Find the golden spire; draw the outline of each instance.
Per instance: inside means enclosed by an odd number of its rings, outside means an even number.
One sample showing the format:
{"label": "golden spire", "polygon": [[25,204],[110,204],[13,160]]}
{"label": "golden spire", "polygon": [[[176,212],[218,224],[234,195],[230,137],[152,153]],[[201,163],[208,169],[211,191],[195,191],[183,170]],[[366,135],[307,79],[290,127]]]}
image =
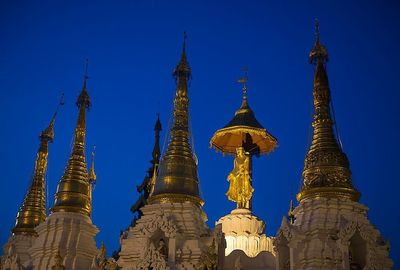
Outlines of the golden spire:
{"label": "golden spire", "polygon": [[77,122],[75,130],[72,151],[63,175],[58,185],[54,205],[51,212],[76,212],[91,216],[91,182],[88,174],[85,153],[86,118],[86,109],[90,108],[91,102],[86,87],[86,83],[88,78],[87,73],[87,61],[83,87],[76,103],[79,110]]}
{"label": "golden spire", "polygon": [[48,143],[54,141],[54,126],[55,120],[59,106],[63,105],[63,97],[61,100],[47,128],[43,130],[40,136],[40,146],[37,154],[32,181],[28,191],[17,215],[16,223],[12,231],[15,234],[35,234],[34,228],[46,219],[46,207],[45,184],[45,174],[47,169],[48,157]]}
{"label": "golden spire", "polygon": [[149,199],[151,201],[164,201],[175,202],[190,201],[201,205],[203,202],[200,197],[199,190],[199,182],[197,172],[197,167],[193,153],[189,141],[190,136],[189,127],[189,108],[188,85],[188,81],[191,77],[191,70],[186,58],[186,32],[184,36],[183,48],[180,61],[174,70],[173,74],[177,82],[176,94],[174,99],[173,124],[170,133],[170,140],[165,154],[160,162],[158,174],[155,183],[154,191]]}
{"label": "golden spire", "polygon": [[331,116],[330,105],[331,99],[328,78],[325,65],[328,60],[328,54],[326,48],[320,43],[319,24],[316,20],[316,41],[314,47],[309,54],[310,63],[316,64],[316,69],[314,75],[314,85],[313,89],[314,105],[314,113],[312,125],[313,129],[313,136],[311,145],[305,159],[303,174],[304,181],[301,190],[296,197],[300,201],[309,197],[325,196],[342,197],[349,198],[356,201],[360,198],[359,192],[353,187],[351,179],[351,173],[347,157],[339,145],[334,134],[333,129],[334,123]]}

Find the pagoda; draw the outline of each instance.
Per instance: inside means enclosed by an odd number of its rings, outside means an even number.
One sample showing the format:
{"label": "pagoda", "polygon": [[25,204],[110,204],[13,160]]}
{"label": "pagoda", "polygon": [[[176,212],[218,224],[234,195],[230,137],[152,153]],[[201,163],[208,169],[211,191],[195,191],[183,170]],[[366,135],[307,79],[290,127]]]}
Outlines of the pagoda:
{"label": "pagoda", "polygon": [[83,86],[76,103],[78,110],[78,117],[75,129],[72,150],[63,175],[60,180],[56,190],[54,206],[51,209],[49,216],[35,228],[37,238],[30,250],[30,255],[32,259],[32,264],[34,268],[40,270],[49,269],[62,257],[62,265],[67,269],[89,269],[93,258],[98,252],[94,237],[99,231],[96,226],[92,223],[91,215],[92,211],[92,186],[96,178],[93,162],[89,173],[87,169],[85,149],[86,125],[86,111],[91,107],[91,101],[87,89],[87,75],[85,74]]}
{"label": "pagoda", "polygon": [[59,108],[63,103],[63,98],[62,97],[59,105],[51,120],[49,125],[42,131],[39,137],[40,141],[40,145],[37,153],[32,180],[23,202],[17,214],[15,225],[12,230],[12,234],[8,241],[4,247],[4,254],[7,254],[8,259],[10,260],[14,257],[15,262],[21,266],[30,264],[30,259],[29,250],[38,236],[35,228],[46,219],[47,214],[46,207],[46,174],[48,163],[48,155],[49,143],[53,142],[54,138],[54,128],[56,116]]}
{"label": "pagoda", "polygon": [[278,270],[294,269],[298,270],[313,269],[330,270],[334,269],[347,270],[375,269],[386,270],[391,269],[393,264],[388,255],[388,244],[383,238],[378,230],[369,222],[367,214],[368,208],[359,202],[360,192],[356,190],[353,183],[348,159],[341,146],[334,131],[335,123],[332,116],[331,107],[331,95],[326,68],[328,60],[328,54],[326,48],[321,44],[318,21],[316,24],[316,41],[309,55],[310,63],[316,65],[314,74],[313,93],[314,112],[312,125],[313,129],[313,135],[311,145],[305,158],[303,173],[303,183],[297,198],[299,205],[289,210],[289,220],[284,217],[280,228],[274,241],[277,257],[276,261]]}
{"label": "pagoda", "polygon": [[119,254],[118,265],[124,269],[157,269],[157,270],[215,269],[222,266],[224,255],[224,241],[221,231],[217,228],[213,230],[209,229],[206,223],[207,218],[202,208],[204,203],[200,195],[200,187],[196,161],[190,142],[191,133],[189,127],[189,101],[188,82],[191,78],[191,69],[186,58],[186,34],[185,36],[180,61],[174,70],[173,75],[176,80],[177,84],[174,100],[173,119],[168,146],[160,161],[152,189],[147,200],[147,204],[140,208],[141,214],[140,218],[121,235],[121,250]]}

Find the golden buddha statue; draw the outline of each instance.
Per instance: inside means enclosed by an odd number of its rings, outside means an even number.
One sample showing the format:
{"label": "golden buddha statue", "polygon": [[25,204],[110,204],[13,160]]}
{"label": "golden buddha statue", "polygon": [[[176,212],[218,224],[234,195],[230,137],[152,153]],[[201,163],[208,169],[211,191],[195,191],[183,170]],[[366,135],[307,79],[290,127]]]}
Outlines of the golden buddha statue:
{"label": "golden buddha statue", "polygon": [[228,176],[227,180],[229,181],[230,185],[228,190],[226,194],[229,200],[237,202],[237,208],[250,208],[250,201],[254,190],[251,184],[251,158],[249,153],[245,152],[244,147],[238,147],[236,150],[236,156],[234,162],[234,167]]}

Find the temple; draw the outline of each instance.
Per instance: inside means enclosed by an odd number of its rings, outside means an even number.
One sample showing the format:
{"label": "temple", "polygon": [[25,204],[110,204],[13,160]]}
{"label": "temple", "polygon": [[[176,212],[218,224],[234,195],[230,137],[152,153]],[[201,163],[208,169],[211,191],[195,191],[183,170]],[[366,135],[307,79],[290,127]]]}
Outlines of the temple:
{"label": "temple", "polygon": [[[9,270],[47,269],[98,270],[273,270],[350,270],[373,269],[388,270],[393,268],[393,262],[389,257],[389,244],[369,221],[367,216],[368,208],[359,202],[361,192],[353,184],[349,161],[341,146],[332,109],[331,96],[327,71],[328,53],[320,38],[319,26],[317,22],[315,42],[309,56],[310,63],[314,65],[312,140],[304,161],[301,186],[297,195],[298,203],[290,202],[288,214],[282,218],[281,226],[275,236],[267,235],[266,222],[255,214],[262,209],[253,209],[254,182],[263,180],[269,182],[272,188],[275,180],[253,178],[253,158],[261,158],[264,163],[273,156],[273,151],[278,151],[278,140],[261,124],[250,104],[252,88],[249,94],[247,70],[239,81],[243,91],[241,104],[229,122],[213,134],[200,134],[211,138],[210,146],[232,160],[232,168],[217,168],[226,172],[226,179],[206,179],[200,182],[197,159],[194,148],[190,126],[190,84],[192,73],[187,54],[187,39],[185,33],[179,60],[172,73],[176,83],[171,124],[166,131],[167,148],[162,152],[160,148],[161,122],[158,116],[154,128],[154,139],[149,140],[150,144],[154,143],[150,165],[143,180],[136,183],[137,199],[130,208],[133,214],[132,220],[127,220],[128,227],[120,235],[120,249],[108,258],[104,242],[97,248],[95,238],[99,230],[92,220],[92,213],[97,210],[93,205],[93,187],[97,180],[95,169],[95,147],[92,152],[90,167],[86,161],[86,137],[87,111],[92,106],[87,87],[87,70],[76,103],[78,111],[71,152],[63,174],[58,184],[54,202],[49,212],[46,208],[45,172],[47,168],[48,146],[54,139],[55,113],[48,126],[40,135],[40,143],[31,183],[19,210],[0,262],[0,269]],[[235,203],[230,213],[222,213],[219,219],[208,224],[201,189],[213,181],[227,181],[225,198]],[[221,116],[221,123],[230,117]],[[274,207],[266,204],[265,208]]]}

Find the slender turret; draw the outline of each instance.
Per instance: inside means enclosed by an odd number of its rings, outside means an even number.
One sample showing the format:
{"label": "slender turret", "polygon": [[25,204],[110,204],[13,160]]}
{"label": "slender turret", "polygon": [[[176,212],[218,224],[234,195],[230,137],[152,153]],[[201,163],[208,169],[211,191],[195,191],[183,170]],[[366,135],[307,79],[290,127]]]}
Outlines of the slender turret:
{"label": "slender turret", "polygon": [[353,187],[351,179],[351,173],[347,157],[339,145],[333,131],[334,121],[332,120],[330,107],[331,97],[327,73],[326,72],[326,64],[328,60],[328,54],[326,49],[320,42],[319,25],[316,21],[316,41],[314,46],[309,55],[310,63],[316,64],[314,76],[313,96],[314,98],[314,113],[312,125],[313,129],[313,136],[311,145],[305,159],[303,174],[304,181],[302,188],[296,197],[300,201],[306,197],[324,196],[345,197],[357,201],[360,196],[359,192]]}
{"label": "slender turret", "polygon": [[152,160],[150,161],[152,165],[148,170],[141,184],[137,188],[137,192],[141,194],[135,204],[131,208],[132,213],[138,213],[138,219],[142,216],[141,208],[148,203],[147,201],[154,187],[154,180],[157,173],[161,152],[160,151],[160,145],[159,141],[160,137],[160,133],[162,129],[162,126],[158,115],[154,128],[155,136],[155,140],[153,149],[152,154]]}
{"label": "slender turret", "polygon": [[[16,219],[16,223],[12,231],[15,234],[36,234],[34,228],[46,219],[46,207],[45,184],[45,174],[47,169],[48,157],[48,144],[54,140],[54,124],[58,109],[58,107],[47,128],[43,130],[39,137],[40,139],[40,146],[37,154],[32,181]],[[62,106],[62,98],[60,104]]]}
{"label": "slender turret", "polygon": [[173,73],[177,83],[176,93],[174,99],[173,122],[170,132],[170,138],[167,150],[161,161],[155,184],[154,192],[150,198],[153,201],[167,201],[174,202],[191,201],[198,204],[203,203],[199,193],[199,183],[197,171],[197,165],[189,141],[190,136],[189,125],[189,107],[188,82],[191,78],[191,70],[187,61],[186,54],[186,36],[185,34],[181,58]]}
{"label": "slender turret", "polygon": [[95,171],[95,158],[96,146],[94,146],[91,155],[91,166],[89,172],[89,181],[90,181],[92,185],[94,185],[97,179],[97,177]]}
{"label": "slender turret", "polygon": [[75,130],[72,151],[63,175],[58,185],[55,197],[55,203],[52,212],[76,212],[91,216],[91,181],[88,174],[85,153],[86,118],[86,110],[91,106],[90,98],[87,91],[86,84],[88,77],[85,75],[82,91],[78,97],[76,104],[79,110],[79,113]]}
{"label": "slender turret", "polygon": [[152,153],[152,158],[153,158],[151,162],[153,164],[153,168],[156,164],[158,165],[160,158],[161,153],[160,150],[160,142],[159,144],[160,137],[160,133],[162,129],[162,126],[159,117],[159,115],[157,115],[157,120],[154,127],[155,135],[155,141]]}

